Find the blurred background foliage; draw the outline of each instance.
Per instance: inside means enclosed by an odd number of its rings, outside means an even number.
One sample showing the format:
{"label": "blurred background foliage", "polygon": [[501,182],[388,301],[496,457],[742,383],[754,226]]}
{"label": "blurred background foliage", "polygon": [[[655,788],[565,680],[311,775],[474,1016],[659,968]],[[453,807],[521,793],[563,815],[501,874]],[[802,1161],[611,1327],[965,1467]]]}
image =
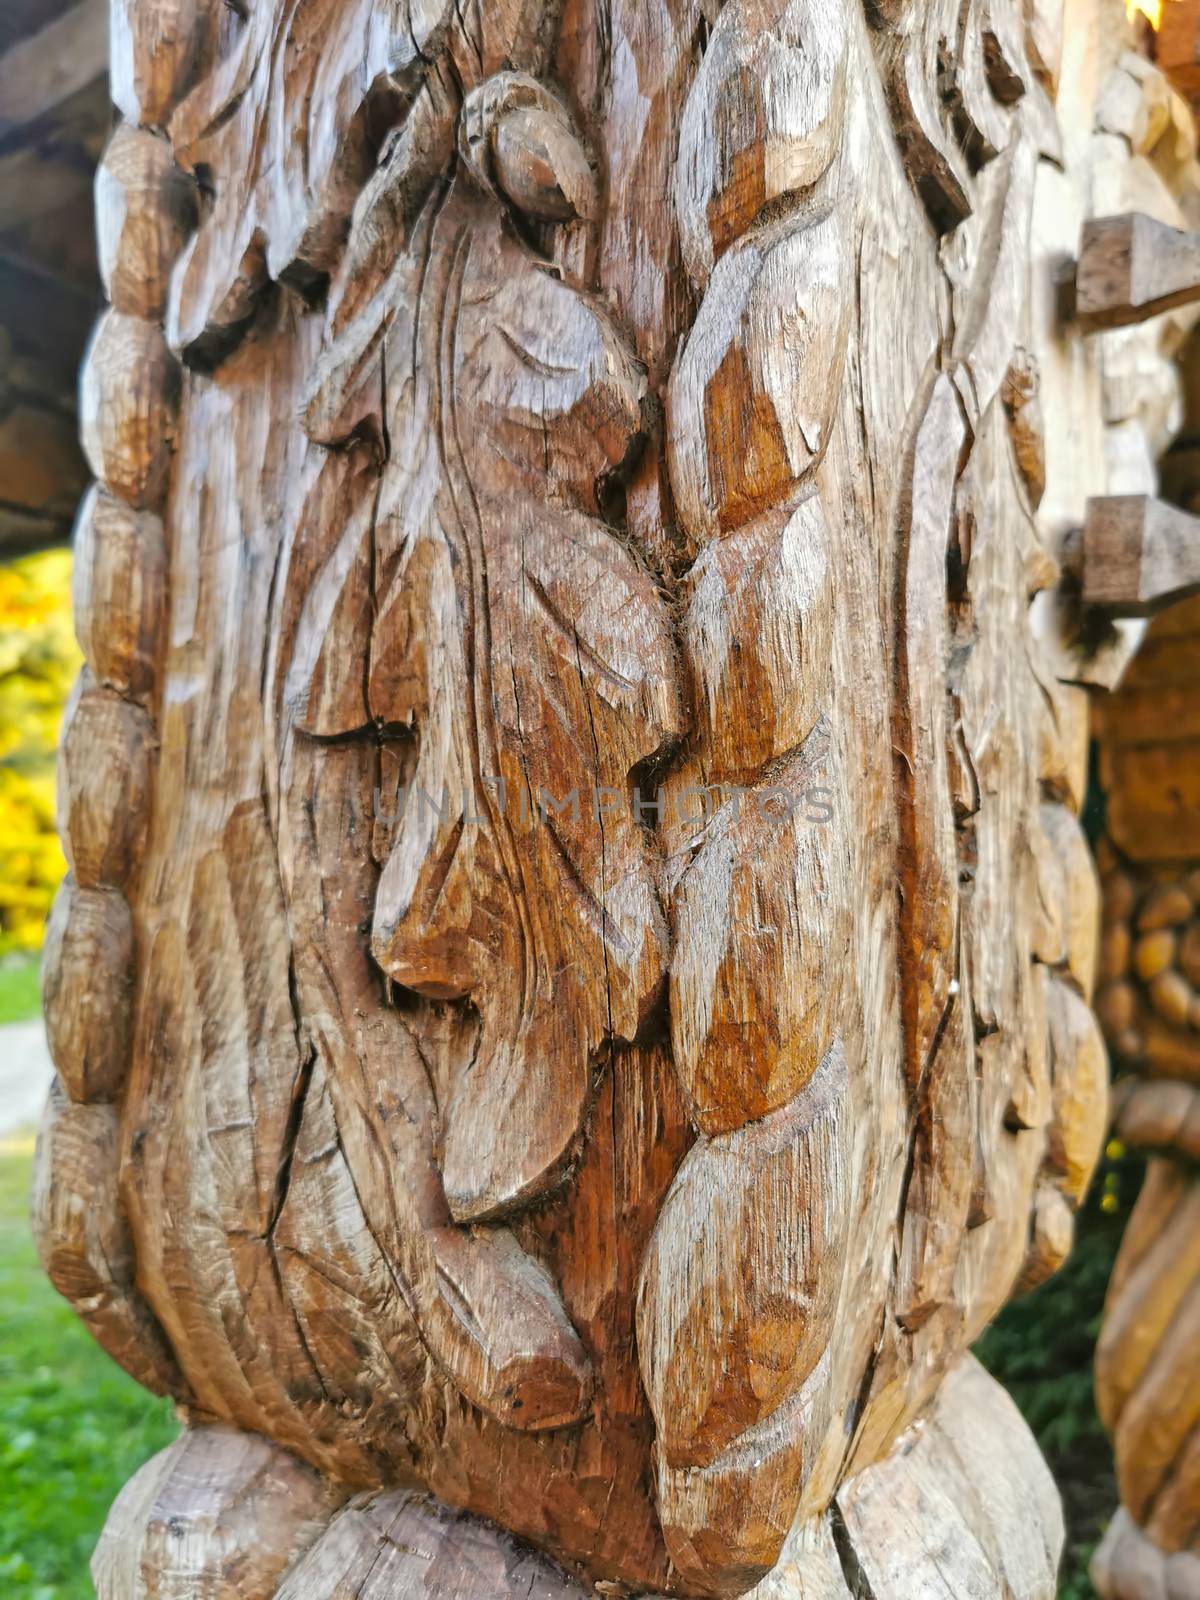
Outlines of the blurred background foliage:
{"label": "blurred background foliage", "polygon": [[65,703],[82,661],[72,628],[70,592],[71,555],[58,547],[0,565],[0,962],[17,954],[36,951],[40,947],[46,916],[66,866],[55,829],[55,745]]}

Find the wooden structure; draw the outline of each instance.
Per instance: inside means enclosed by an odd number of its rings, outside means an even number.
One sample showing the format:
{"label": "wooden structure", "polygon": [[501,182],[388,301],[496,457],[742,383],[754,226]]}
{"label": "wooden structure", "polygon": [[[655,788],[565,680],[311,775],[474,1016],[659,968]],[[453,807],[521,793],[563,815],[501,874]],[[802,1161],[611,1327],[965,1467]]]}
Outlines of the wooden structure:
{"label": "wooden structure", "polygon": [[[486,4],[357,0],[219,8],[177,0],[115,0],[112,96],[122,116],[97,178],[99,257],[108,298],[81,380],[83,442],[97,481],[80,514],[77,610],[87,665],[62,738],[62,830],[71,862],[46,953],[47,1011],[59,1074],[40,1139],[35,1222],[49,1274],[118,1361],[182,1407],[188,1430],[119,1497],[93,1564],[100,1600],[156,1595],[694,1595],[1051,1598],[1062,1520],[1028,1430],[965,1351],[1008,1296],[1061,1263],[1106,1124],[1106,1055],[1091,1011],[1097,884],[1077,818],[1086,773],[1086,682],[1113,678],[1129,649],[1120,627],[1087,631],[1074,569],[1089,494],[1120,493],[1155,449],[1163,353],[1142,329],[1085,339],[1061,318],[1062,278],[1093,200],[1109,216],[1147,208],[1124,118],[1159,82],[1119,50],[1121,0],[1017,0],[691,0]],[[1109,340],[1132,364],[1121,418],[1101,396]]]}
{"label": "wooden structure", "polygon": [[107,78],[108,14],[103,0],[4,0],[0,7],[0,560],[36,546],[66,540],[88,472],[77,442],[75,395],[77,370],[101,299],[88,208],[94,170],[110,125]]}
{"label": "wooden structure", "polygon": [[1097,1396],[1102,1419],[1113,1434],[1122,1506],[1093,1564],[1094,1581],[1104,1597],[1156,1592],[1171,1596],[1200,1594],[1200,1199],[1200,863],[1200,726],[1196,719],[1200,697],[1200,604],[1193,598],[1156,619],[1119,692],[1098,710],[1102,778],[1108,802],[1108,836],[1104,853],[1104,920],[1099,1007],[1121,1074],[1117,1084],[1115,1126],[1118,1138],[1151,1154],[1147,1176],[1127,1230],[1111,1283],[1097,1358]]}

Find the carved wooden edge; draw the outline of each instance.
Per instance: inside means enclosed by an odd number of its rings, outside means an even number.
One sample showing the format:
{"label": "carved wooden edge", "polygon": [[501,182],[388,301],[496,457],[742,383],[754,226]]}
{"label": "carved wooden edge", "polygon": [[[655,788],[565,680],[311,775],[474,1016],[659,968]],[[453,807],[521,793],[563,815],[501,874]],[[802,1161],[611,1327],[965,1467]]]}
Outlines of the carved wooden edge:
{"label": "carved wooden edge", "polygon": [[1093,1581],[1105,1600],[1134,1600],[1142,1594],[1168,1595],[1173,1600],[1195,1600],[1200,1593],[1200,1404],[1196,1381],[1196,1353],[1200,1343],[1200,1170],[1173,1150],[1152,1160],[1120,1248],[1107,1295],[1096,1358],[1096,1396],[1101,1419],[1113,1440],[1121,1507],[1092,1565]]}
{"label": "carved wooden edge", "polygon": [[[592,1594],[619,1600],[631,1592],[621,1583],[587,1581],[568,1572],[496,1526],[405,1487],[350,1495],[268,1440],[223,1426],[198,1425],[142,1467],[122,1491],[111,1510],[91,1565],[98,1600],[233,1593],[240,1600],[522,1600],[584,1600]],[[1025,1600],[1052,1600],[1065,1529],[1053,1481],[1028,1428],[1007,1393],[969,1356],[949,1372],[928,1416],[899,1438],[887,1456],[843,1485],[827,1513],[793,1525],[775,1569],[748,1592],[748,1600],[847,1600],[869,1593],[895,1600],[977,1600],[1004,1593]]]}
{"label": "carved wooden edge", "polygon": [[[197,40],[212,36],[208,9],[153,2],[127,9],[119,0],[112,11],[113,93],[124,113],[101,160],[96,177],[96,218],[101,276],[111,303],[94,330],[80,378],[80,431],[85,454],[97,481],[81,505],[75,531],[74,594],[76,629],[86,663],[66,712],[59,754],[59,829],[70,868],[51,913],[43,969],[43,1002],[50,1050],[58,1073],[43,1119],[35,1168],[33,1226],[36,1243],[51,1280],[113,1358],[153,1391],[187,1400],[190,1393],[167,1342],[136,1286],[133,1244],[119,1192],[120,1164],[117,1110],[131,1059],[137,939],[127,899],[139,872],[147,836],[157,745],[155,699],[166,621],[166,555],[163,520],[181,375],[161,330],[170,272],[196,219],[196,184],[176,167],[168,142],[155,128],[205,63]],[[153,53],[132,49],[132,32],[154,34]]]}

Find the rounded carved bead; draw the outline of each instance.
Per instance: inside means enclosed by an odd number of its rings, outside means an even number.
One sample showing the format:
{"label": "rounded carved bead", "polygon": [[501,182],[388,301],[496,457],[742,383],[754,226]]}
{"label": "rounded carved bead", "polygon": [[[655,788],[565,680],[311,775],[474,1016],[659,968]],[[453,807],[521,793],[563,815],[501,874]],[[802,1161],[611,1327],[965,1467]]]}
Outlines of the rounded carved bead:
{"label": "rounded carved bead", "polygon": [[1134,959],[1137,974],[1148,983],[1172,965],[1175,957],[1176,941],[1174,934],[1164,928],[1142,937],[1135,946]]}
{"label": "rounded carved bead", "polygon": [[110,309],[99,322],[86,355],[80,381],[80,430],[84,451],[93,473],[116,497],[137,510],[159,510],[166,494],[179,386],[179,371],[157,324]]}
{"label": "rounded carved bead", "polygon": [[58,786],[59,832],[77,881],[83,888],[123,887],[133,878],[140,863],[145,838],[155,734],[147,713],[110,691],[95,685],[85,672],[67,708],[60,744]]}
{"label": "rounded carved bead", "polygon": [[80,505],[74,536],[73,595],[76,631],[85,659],[97,680],[136,700],[146,698],[153,690],[166,619],[166,558],[163,523],[154,513],[138,512],[95,485]]}
{"label": "rounded carved bead", "polygon": [[113,1099],[124,1081],[130,1056],[134,978],[134,939],[131,913],[123,896],[114,889],[83,889],[69,873],[58,893],[47,926],[42,965],[42,989],[48,1041],[52,1058],[72,1100],[84,1103]]}
{"label": "rounded carved bead", "polygon": [[101,276],[109,300],[117,311],[156,321],[161,320],[166,304],[171,269],[197,219],[195,183],[175,165],[170,144],[162,137],[124,122],[116,129],[101,160],[96,179],[97,252]]}

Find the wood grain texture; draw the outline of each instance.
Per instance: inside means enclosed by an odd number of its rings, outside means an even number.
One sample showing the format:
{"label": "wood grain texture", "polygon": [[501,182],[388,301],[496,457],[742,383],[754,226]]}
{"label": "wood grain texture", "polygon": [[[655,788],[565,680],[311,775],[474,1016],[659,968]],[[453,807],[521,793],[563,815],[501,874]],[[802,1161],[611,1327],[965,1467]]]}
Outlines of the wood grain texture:
{"label": "wood grain texture", "polygon": [[[903,1438],[892,1456],[842,1488],[836,1503],[842,1531],[844,1565],[867,1593],[953,1600],[1020,1595],[1032,1600],[1054,1600],[1063,1527],[1054,1483],[1011,1399],[969,1356],[947,1376],[927,1422]],[[961,1496],[964,1482],[975,1488],[975,1495]]]}
{"label": "wood grain texture", "polygon": [[[478,6],[326,0],[203,13],[177,0],[118,0],[114,21],[117,130],[97,193],[110,297],[84,376],[84,440],[101,485],[81,521],[80,630],[89,670],[64,738],[64,825],[82,892],[125,895],[137,970],[127,1069],[101,1072],[120,1146],[112,1160],[143,1296],[178,1361],[201,1427],[161,1470],[174,1502],[199,1451],[195,1566],[222,1593],[258,1494],[293,1485],[252,1581],[265,1592],[624,1595],[844,1594],[872,1562],[885,1594],[926,1573],[887,1509],[929,1503],[954,1531],[963,1593],[1042,1595],[1059,1536],[1049,1493],[1035,1516],[1006,1478],[982,1513],[981,1452],[1024,1464],[1029,1442],[962,1353],[1008,1296],[1062,1260],[1100,1137],[1104,1056],[1090,1014],[1095,886],[1078,821],[1087,749],[1081,678],[1100,670],[1073,628],[1065,533],[1088,495],[1108,492],[1101,352],[1049,315],[1057,199],[1081,211],[1101,160],[1098,83],[1054,116],[1054,83],[1080,88],[1051,8],[1001,0],[850,6],[813,0]],[[177,1583],[154,1473],[115,1511],[103,1567],[113,1598]],[[98,1041],[58,997],[70,1058],[91,1063]],[[846,1567],[842,1499],[858,1484],[862,1552]],[[945,1404],[976,1420],[979,1449],[930,1409]],[[63,952],[92,937],[86,918],[64,915]],[[1042,429],[1077,417],[1089,449]]]}
{"label": "wood grain texture", "polygon": [[283,1600],[319,1594],[331,1600],[386,1600],[399,1595],[440,1600],[580,1600],[593,1591],[496,1529],[403,1490],[354,1500],[338,1514],[312,1550],[289,1573],[276,1593]]}
{"label": "wood grain texture", "polygon": [[1148,496],[1115,496],[1091,501],[1082,534],[1083,602],[1119,616],[1147,616],[1189,597],[1200,588],[1200,528],[1188,513]]}
{"label": "wood grain texture", "polygon": [[344,1494],[265,1439],[217,1426],[204,1426],[185,1431],[177,1441],[146,1463],[121,1491],[92,1560],[91,1569],[98,1600],[185,1600],[265,1600],[278,1592],[277,1582],[289,1564],[317,1539]]}
{"label": "wood grain texture", "polygon": [[96,178],[97,245],[100,274],[109,301],[118,312],[150,320],[160,320],[165,308],[170,271],[195,223],[197,194],[195,183],[175,166],[169,142],[163,137],[122,122],[103,155]]}
{"label": "wood grain texture", "polygon": [[1076,316],[1085,330],[1119,327],[1146,319],[1200,297],[1200,240],[1142,213],[1094,219],[1085,227],[1076,274]]}
{"label": "wood grain texture", "polygon": [[44,1268],[52,1284],[73,1306],[97,1341],[115,1361],[152,1392],[187,1400],[189,1392],[171,1351],[135,1283],[136,1266],[133,1239],[118,1194],[119,1115],[111,1105],[77,1105],[70,1101],[60,1080],[54,1080],[38,1134],[31,1203],[33,1237]]}
{"label": "wood grain texture", "polygon": [[155,741],[153,725],[144,710],[92,682],[85,668],[65,712],[60,746],[58,783],[60,836],[77,882],[85,889],[128,888],[141,862],[144,851],[151,768]]}
{"label": "wood grain texture", "polygon": [[73,537],[72,589],[76,632],[86,663],[97,682],[145,706],[155,688],[167,621],[166,591],[167,557],[162,520],[148,512],[137,512],[94,485],[80,506]]}
{"label": "wood grain texture", "polygon": [[177,388],[174,366],[159,327],[139,317],[111,310],[102,316],[87,352],[80,382],[79,406],[81,436],[89,467],[108,490],[135,510],[160,511],[166,495]]}
{"label": "wood grain texture", "polygon": [[82,888],[69,873],[59,890],[47,924],[42,960],[42,992],[48,1043],[56,1067],[72,1099],[81,1103],[114,1100],[123,1086],[131,1059],[134,993],[134,939],[132,917],[124,896],[116,889]]}

